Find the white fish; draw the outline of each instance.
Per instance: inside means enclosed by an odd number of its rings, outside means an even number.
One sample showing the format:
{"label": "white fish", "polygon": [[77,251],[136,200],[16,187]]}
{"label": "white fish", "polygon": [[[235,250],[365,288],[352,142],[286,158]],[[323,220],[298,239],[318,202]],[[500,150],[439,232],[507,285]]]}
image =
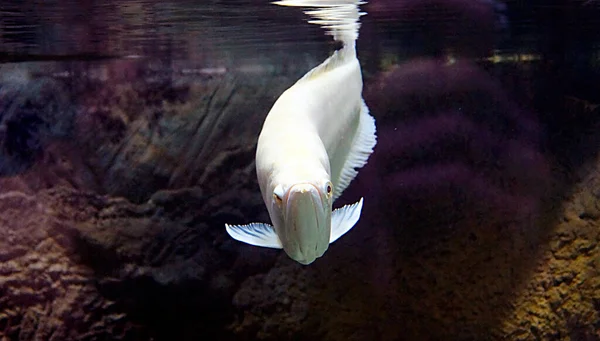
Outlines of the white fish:
{"label": "white fish", "polygon": [[[369,113],[361,95],[363,85],[360,65],[356,55],[355,42],[357,36],[359,11],[355,1],[355,5],[341,5],[337,13],[352,13],[354,22],[329,20],[318,16],[318,10],[310,13],[328,25],[335,39],[343,42],[343,47],[321,64],[310,71],[282,94],[268,113],[258,140],[256,156],[256,167],[259,185],[273,225],[254,223],[246,225],[226,225],[226,230],[234,239],[253,245],[272,248],[282,248],[293,259],[302,264],[309,264],[324,254],[329,245],[351,229],[360,218],[363,200],[332,211],[332,205],[355,177],[359,168],[365,165],[376,143],[375,120]],[[329,5],[324,13],[333,13]]]}

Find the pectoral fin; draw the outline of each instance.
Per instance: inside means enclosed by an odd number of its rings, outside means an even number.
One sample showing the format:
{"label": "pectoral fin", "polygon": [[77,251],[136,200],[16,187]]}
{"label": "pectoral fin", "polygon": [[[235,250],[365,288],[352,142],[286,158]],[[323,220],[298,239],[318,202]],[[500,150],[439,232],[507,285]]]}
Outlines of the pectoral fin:
{"label": "pectoral fin", "polygon": [[225,224],[227,232],[231,237],[239,241],[256,246],[281,249],[282,245],[272,225],[261,223],[252,223],[245,225],[233,225]]}
{"label": "pectoral fin", "polygon": [[346,205],[333,211],[331,219],[331,228],[330,243],[334,242],[343,235],[347,232],[356,224],[360,217],[361,212],[363,203],[363,197],[359,201],[351,205]]}

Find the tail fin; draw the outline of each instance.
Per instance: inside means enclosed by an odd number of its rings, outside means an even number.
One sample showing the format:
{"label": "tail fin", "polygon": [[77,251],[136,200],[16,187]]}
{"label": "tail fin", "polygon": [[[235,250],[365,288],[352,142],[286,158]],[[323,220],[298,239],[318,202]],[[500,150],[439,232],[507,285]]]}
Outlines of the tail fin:
{"label": "tail fin", "polygon": [[358,32],[360,27],[359,18],[366,13],[360,12],[358,6],[367,2],[356,0],[280,0],[272,3],[283,6],[308,7],[318,8],[313,10],[306,10],[305,13],[312,18],[309,23],[317,24],[326,29],[326,33],[333,36],[334,40],[342,42],[345,48],[350,48],[353,52],[355,49],[355,42],[358,37]]}

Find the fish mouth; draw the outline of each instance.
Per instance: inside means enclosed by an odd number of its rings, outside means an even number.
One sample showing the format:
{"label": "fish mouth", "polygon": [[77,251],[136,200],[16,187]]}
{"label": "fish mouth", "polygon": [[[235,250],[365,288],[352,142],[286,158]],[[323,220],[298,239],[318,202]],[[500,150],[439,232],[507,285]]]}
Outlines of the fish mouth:
{"label": "fish mouth", "polygon": [[[294,223],[294,217],[299,215],[305,217],[314,216],[316,224],[318,208],[321,206],[321,198],[318,190],[313,184],[296,184],[289,189],[286,198],[286,221],[290,223]],[[299,228],[300,226],[295,225],[294,227]]]}
{"label": "fish mouth", "polygon": [[315,185],[302,183],[294,185],[288,190],[286,204],[286,213],[285,220],[290,248],[286,251],[291,258],[303,264],[309,264],[322,255],[328,247],[329,241],[329,233],[326,228],[327,219],[323,209],[323,201],[320,192]]}

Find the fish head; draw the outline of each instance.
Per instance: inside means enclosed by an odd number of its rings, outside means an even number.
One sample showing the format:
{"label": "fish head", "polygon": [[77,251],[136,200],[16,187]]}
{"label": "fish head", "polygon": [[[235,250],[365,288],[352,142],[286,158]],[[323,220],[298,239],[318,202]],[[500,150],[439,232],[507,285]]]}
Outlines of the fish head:
{"label": "fish head", "polygon": [[287,187],[281,184],[277,185],[273,192],[271,218],[284,250],[291,258],[300,263],[306,265],[311,263],[317,258],[321,257],[327,249],[330,241],[331,233],[331,219],[333,199],[333,184],[328,180],[313,182],[297,183]]}

